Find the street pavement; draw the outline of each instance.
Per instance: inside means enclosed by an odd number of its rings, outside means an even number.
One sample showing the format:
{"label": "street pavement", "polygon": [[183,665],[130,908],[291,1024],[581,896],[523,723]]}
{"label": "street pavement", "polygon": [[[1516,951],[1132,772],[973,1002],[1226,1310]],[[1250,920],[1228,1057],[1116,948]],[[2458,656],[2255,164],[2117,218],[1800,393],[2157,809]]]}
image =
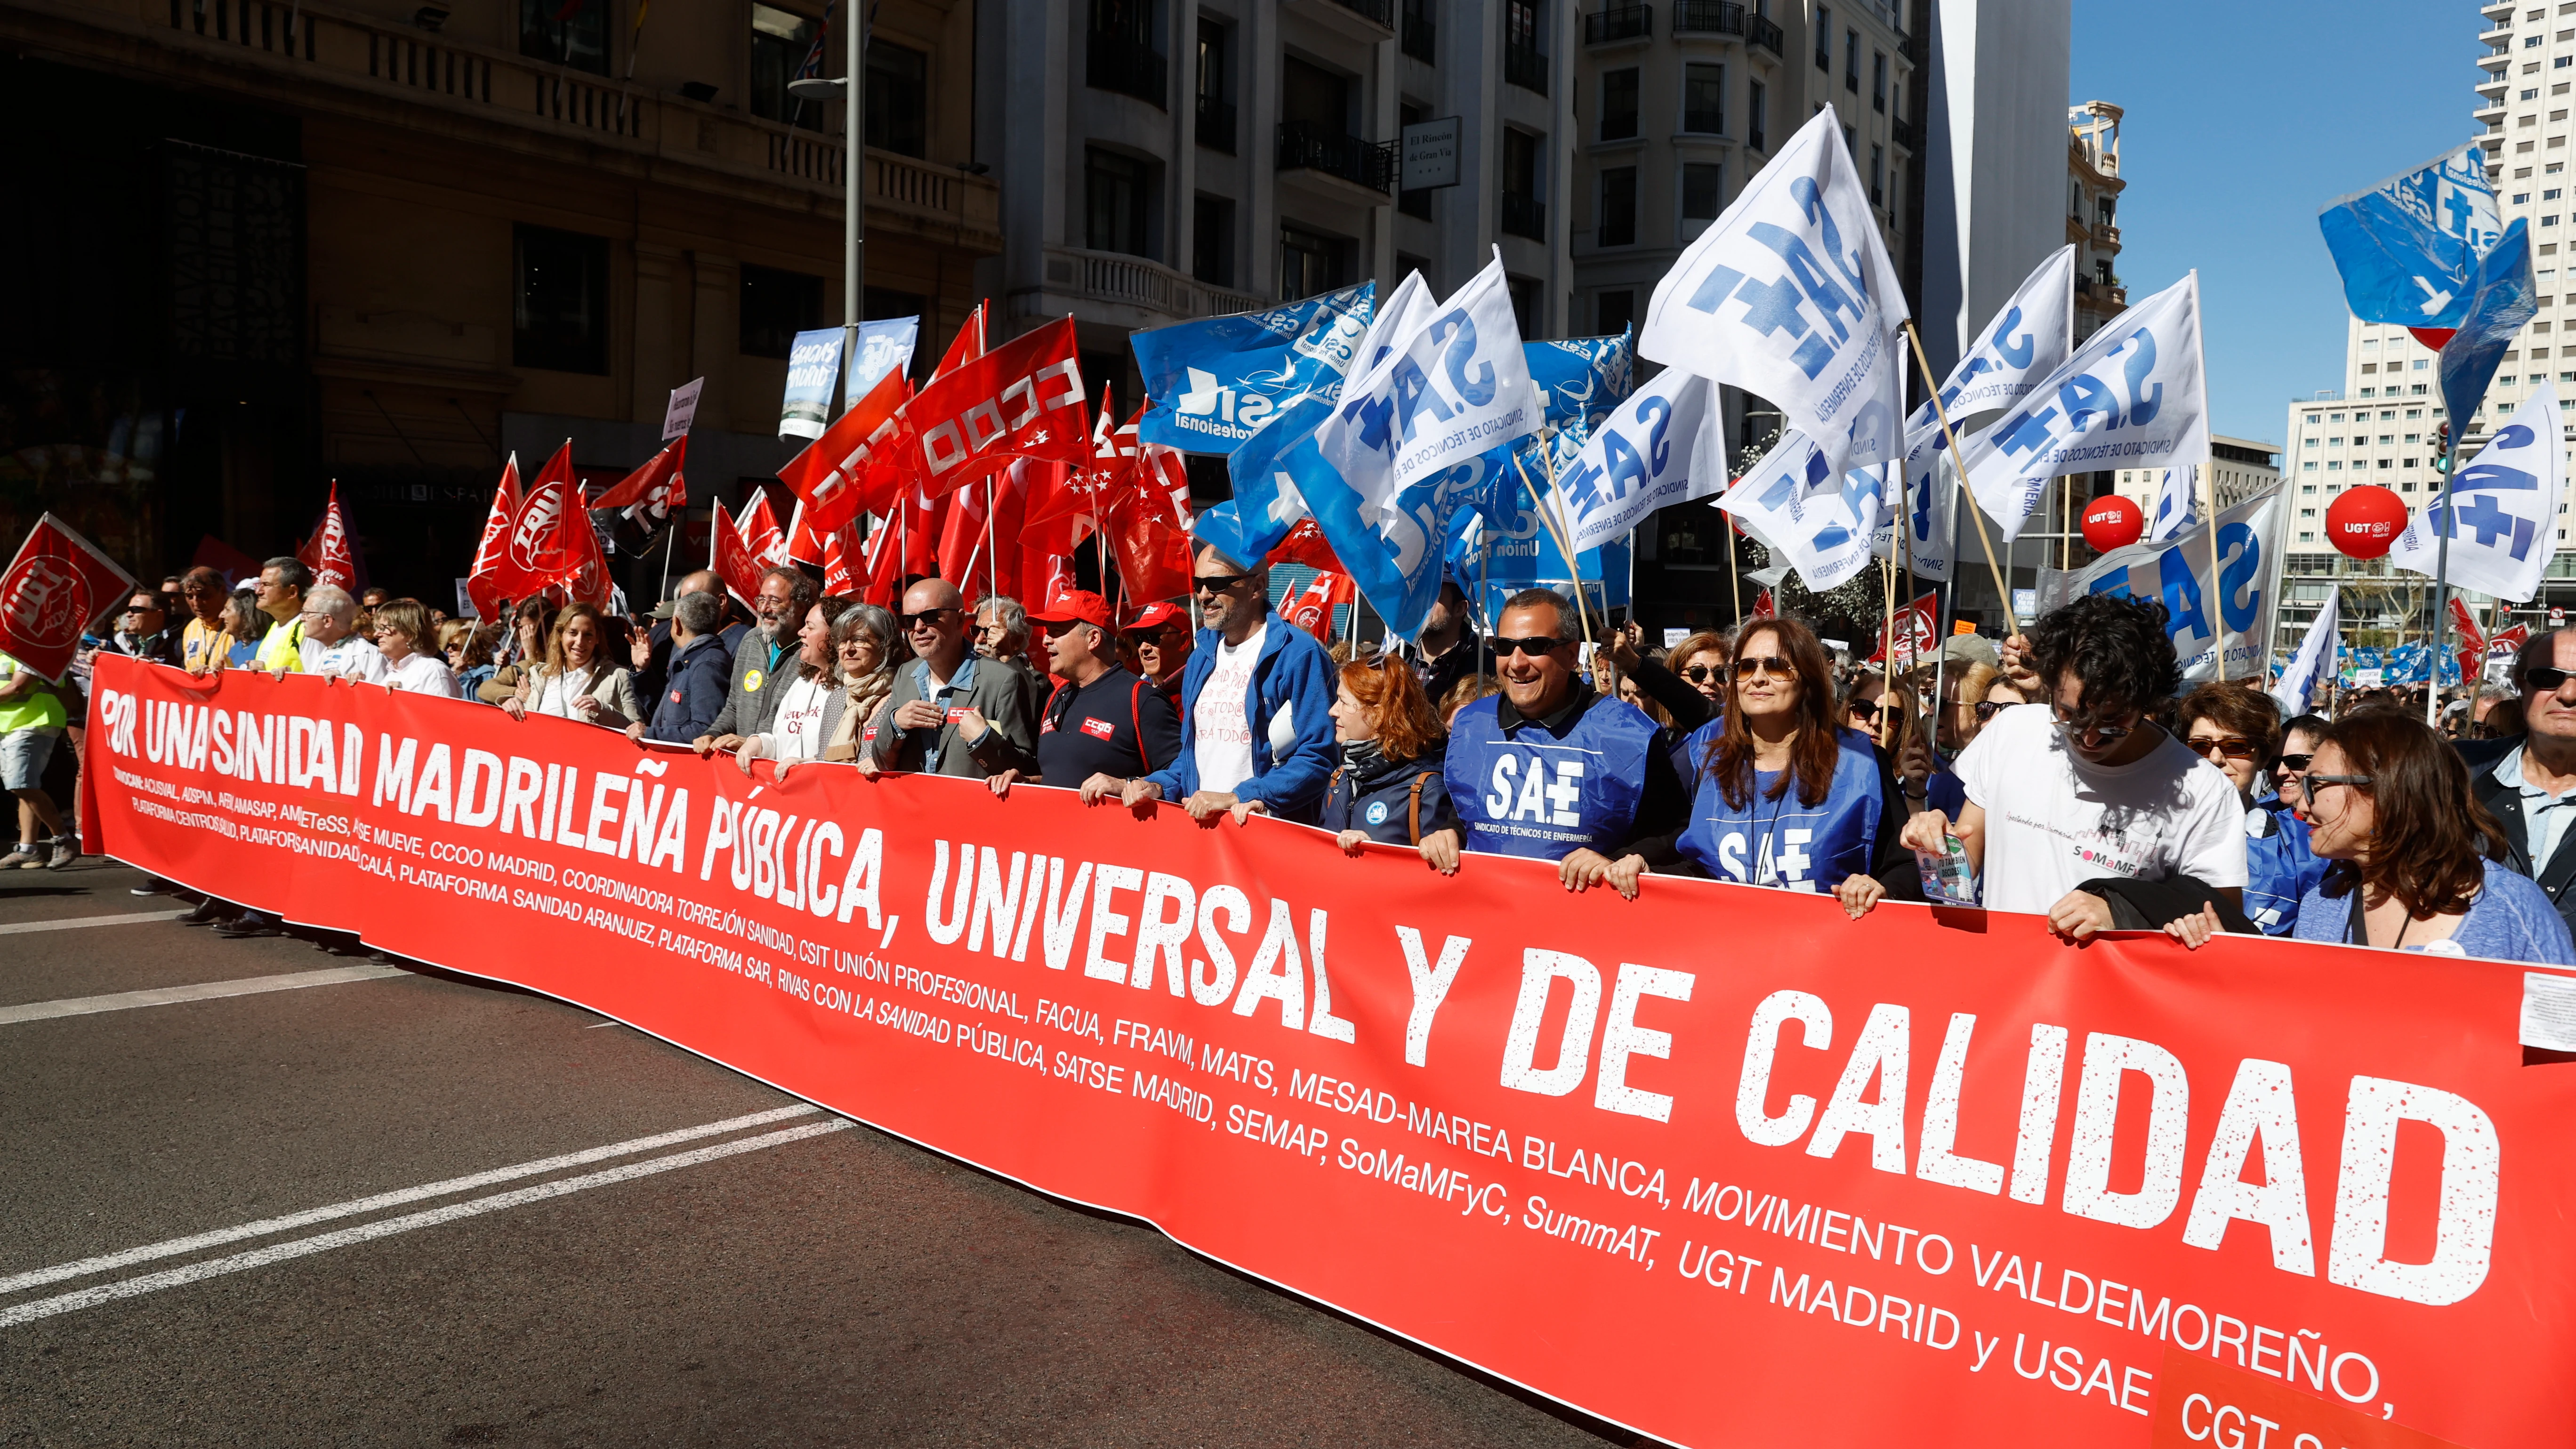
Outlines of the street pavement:
{"label": "street pavement", "polygon": [[1071,1207],[840,1118],[582,1008],[427,970],[372,970],[298,940],[225,941],[170,918],[183,901],[129,895],[140,874],[96,859],[0,881],[0,1445],[1595,1445],[1645,1442],[1205,1261],[1136,1222]]}

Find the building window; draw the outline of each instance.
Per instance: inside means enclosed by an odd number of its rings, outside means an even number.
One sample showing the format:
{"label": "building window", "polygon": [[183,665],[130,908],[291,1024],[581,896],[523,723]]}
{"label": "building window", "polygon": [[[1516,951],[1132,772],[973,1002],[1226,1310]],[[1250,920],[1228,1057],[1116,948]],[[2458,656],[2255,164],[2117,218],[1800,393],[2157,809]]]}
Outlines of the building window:
{"label": "building window", "polygon": [[788,359],[795,334],[824,325],[825,287],[823,278],[755,265],[742,266],[739,291],[738,350],[745,356]]}
{"label": "building window", "polygon": [[1602,72],[1600,87],[1599,139],[1605,141],[1631,139],[1639,134],[1639,70],[1633,66]]}
{"label": "building window", "polygon": [[1599,214],[1596,237],[1597,244],[1604,247],[1628,246],[1636,243],[1637,168],[1633,166],[1604,168],[1600,173]]}
{"label": "building window", "polygon": [[1545,205],[1541,197],[1540,159],[1541,137],[1508,127],[1503,134],[1502,183],[1498,229],[1505,233],[1543,241],[1546,237]]}
{"label": "building window", "polygon": [[1884,113],[1888,108],[1889,77],[1888,58],[1884,52],[1873,52],[1872,100],[1874,109]]}
{"label": "building window", "polygon": [[1684,163],[1681,169],[1681,230],[1684,241],[1695,238],[1723,209],[1723,164],[1714,162]]}
{"label": "building window", "polygon": [[521,224],[513,229],[515,273],[513,360],[516,365],[605,376],[608,369],[608,291],[609,245],[607,239]]}
{"label": "building window", "polygon": [[1870,159],[1869,178],[1871,200],[1873,205],[1885,205],[1884,175],[1885,171],[1885,154],[1883,145],[1873,144],[1870,148]]}
{"label": "building window", "polygon": [[1757,81],[1749,86],[1747,144],[1756,151],[1766,149],[1767,101],[1767,87]]}
{"label": "building window", "polygon": [[1506,82],[1545,95],[1547,91],[1546,59],[1539,45],[1542,28],[1538,0],[1506,0],[1504,11],[1505,35],[1504,58],[1504,78]]}
{"label": "building window", "polygon": [[823,128],[825,105],[799,101],[787,94],[787,84],[798,76],[810,60],[822,74],[821,27],[815,20],[755,1],[751,7],[750,108],[754,116],[819,131]]}
{"label": "building window", "polygon": [[1541,283],[1536,279],[1507,275],[1507,284],[1519,333],[1523,338],[1535,340],[1545,336]]}
{"label": "building window", "polygon": [[559,0],[519,0],[520,24],[520,53],[547,63],[601,75],[609,73],[607,44],[609,0],[586,0],[577,7],[565,7]]}
{"label": "building window", "polygon": [[1192,274],[1196,279],[1214,286],[1229,287],[1234,286],[1233,201],[1221,198],[1198,195],[1193,205]]}
{"label": "building window", "polygon": [[1162,32],[1155,22],[1153,0],[1091,0],[1088,32],[1085,39],[1085,83],[1092,88],[1128,95],[1163,109],[1166,104],[1169,66],[1160,47]]}
{"label": "building window", "polygon": [[1230,155],[1237,153],[1236,106],[1230,101],[1229,28],[1220,21],[1201,15],[1198,24],[1196,71],[1196,144]]}
{"label": "building window", "polygon": [[1817,69],[1830,75],[1831,67],[1831,47],[1832,13],[1830,8],[1820,6],[1816,11],[1815,45],[1815,61]]}
{"label": "building window", "polygon": [[1292,300],[1329,291],[1348,284],[1353,243],[1283,225],[1280,231],[1280,300]]}
{"label": "building window", "polygon": [[1086,245],[1093,250],[1151,257],[1154,250],[1150,224],[1152,164],[1121,153],[1086,147],[1085,172]]}
{"label": "building window", "polygon": [[1685,65],[1682,131],[1706,134],[1724,134],[1725,67],[1721,64],[1693,64]]}
{"label": "building window", "polygon": [[1436,64],[1436,22],[1433,13],[1434,0],[1404,0],[1401,29],[1401,48],[1405,54],[1426,64]]}
{"label": "building window", "polygon": [[1614,335],[1626,332],[1633,327],[1635,315],[1635,294],[1633,290],[1622,289],[1601,292],[1596,301],[1596,333],[1600,335]]}
{"label": "building window", "polygon": [[871,147],[915,158],[926,157],[927,103],[927,56],[923,52],[889,42],[870,40],[866,51],[866,144]]}

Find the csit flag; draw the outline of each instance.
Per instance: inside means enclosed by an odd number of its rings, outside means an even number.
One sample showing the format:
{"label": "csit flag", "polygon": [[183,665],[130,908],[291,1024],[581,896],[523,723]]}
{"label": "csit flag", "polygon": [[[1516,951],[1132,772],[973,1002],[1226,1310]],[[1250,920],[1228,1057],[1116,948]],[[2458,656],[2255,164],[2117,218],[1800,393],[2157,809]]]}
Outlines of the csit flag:
{"label": "csit flag", "polygon": [[2319,214],[2320,227],[2341,276],[2349,309],[2363,321],[2428,329],[2456,329],[2466,321],[2478,261],[2502,236],[2497,200],[2486,178],[2486,155],[2474,142],[2411,172],[2388,179],[2372,189],[2336,199]]}
{"label": "csit flag", "polygon": [[2219,513],[2217,524],[2215,577],[2211,576],[2212,547],[2206,526],[2194,528],[2164,543],[2142,542],[2112,551],[2079,571],[2040,570],[2039,608],[2043,613],[2090,592],[2161,602],[2185,682],[2258,678],[2268,670],[2274,599],[2279,573],[2278,543],[2286,507],[2276,488]]}
{"label": "csit flag", "polygon": [[2007,540],[2016,538],[2052,477],[2113,467],[2164,467],[2203,459],[2209,448],[2201,355],[2197,272],[2115,317],[1998,421],[1963,445],[1970,491]]}
{"label": "csit flag", "polygon": [[1568,514],[1573,547],[1580,553],[1628,533],[1643,519],[1660,508],[1723,492],[1727,484],[1721,413],[1715,388],[1706,378],[1670,367],[1640,389],[1594,430],[1574,462],[1557,476],[1557,491]]}
{"label": "csit flag", "polygon": [[1524,343],[1525,359],[1533,380],[1545,397],[1545,425],[1552,427],[1578,421],[1587,427],[1596,427],[1631,393],[1634,370],[1633,334],[1625,329],[1620,335],[1535,341]]}
{"label": "csit flag", "polygon": [[1328,402],[1337,394],[1372,314],[1374,282],[1264,309],[1136,332],[1130,337],[1147,397],[1139,434],[1143,442],[1203,453],[1229,454],[1306,395]]}
{"label": "csit flag", "polygon": [[0,580],[0,650],[46,680],[59,681],[67,674],[83,635],[106,611],[117,606],[135,586],[134,578],[62,520],[49,512],[42,514]]}
{"label": "csit flag", "polygon": [[1780,407],[1790,427],[1815,440],[1831,475],[1900,455],[1904,367],[1897,332],[1910,315],[1832,106],[1818,111],[1685,252],[1657,286],[1638,345],[1640,355],[1760,395]]}
{"label": "csit flag", "polygon": [[2535,595],[2555,549],[2567,477],[2560,442],[2561,419],[2553,385],[2544,382],[2469,464],[2451,477],[2447,509],[2438,497],[2423,508],[2391,546],[2388,557],[2395,567],[2432,578],[2442,566],[2442,535],[2448,533],[2447,572],[2450,585],[2523,604]]}

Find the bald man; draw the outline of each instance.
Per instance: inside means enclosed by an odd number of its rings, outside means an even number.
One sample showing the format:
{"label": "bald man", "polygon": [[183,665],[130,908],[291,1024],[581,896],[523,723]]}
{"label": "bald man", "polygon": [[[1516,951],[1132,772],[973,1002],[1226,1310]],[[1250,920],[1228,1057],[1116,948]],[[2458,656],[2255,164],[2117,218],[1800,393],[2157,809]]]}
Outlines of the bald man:
{"label": "bald man", "polygon": [[970,621],[955,585],[933,577],[916,583],[904,592],[899,620],[916,658],[898,667],[892,692],[863,735],[858,765],[865,775],[893,769],[982,779],[1014,769],[1031,776],[1038,772],[1035,744],[1039,700],[1026,672],[977,657],[968,646]]}

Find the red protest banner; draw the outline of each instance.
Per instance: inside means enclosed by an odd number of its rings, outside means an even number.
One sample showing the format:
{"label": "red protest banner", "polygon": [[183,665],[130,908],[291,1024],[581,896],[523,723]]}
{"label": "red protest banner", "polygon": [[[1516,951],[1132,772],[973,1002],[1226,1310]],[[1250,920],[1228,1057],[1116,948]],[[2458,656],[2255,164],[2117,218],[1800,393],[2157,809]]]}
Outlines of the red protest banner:
{"label": "red protest banner", "polygon": [[2486,961],[2232,936],[2192,953],[2158,935],[2063,946],[2035,918],[1888,904],[1854,923],[1830,899],[1652,876],[1636,900],[1563,892],[1547,863],[1473,855],[1452,880],[1387,847],[1349,858],[1322,832],[1267,819],[1197,826],[1175,807],[1084,808],[1072,792],[801,766],[788,777],[631,745],[616,732],[307,676],[207,677],[105,656],[94,679],[89,767],[104,850],[165,877],[426,961],[579,1002],[893,1133],[1074,1201],[1144,1218],[1195,1250],[1568,1403],[1676,1444],[2152,1445],[2167,1419],[2206,1434],[2225,1369],[2295,1395],[2327,1445],[2365,1419],[2478,1449],[2562,1446],[2576,1433],[2576,1382],[2549,1369],[2575,1350],[2576,1155],[2562,1150],[2576,1072],[2526,1062],[2515,1036],[2528,968]]}
{"label": "red protest banner", "polygon": [[0,580],[0,650],[46,680],[59,681],[68,670],[84,632],[135,587],[133,578],[68,524],[49,512],[42,514]]}

